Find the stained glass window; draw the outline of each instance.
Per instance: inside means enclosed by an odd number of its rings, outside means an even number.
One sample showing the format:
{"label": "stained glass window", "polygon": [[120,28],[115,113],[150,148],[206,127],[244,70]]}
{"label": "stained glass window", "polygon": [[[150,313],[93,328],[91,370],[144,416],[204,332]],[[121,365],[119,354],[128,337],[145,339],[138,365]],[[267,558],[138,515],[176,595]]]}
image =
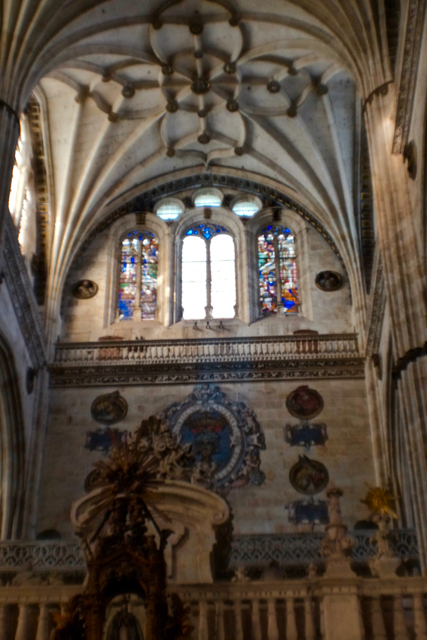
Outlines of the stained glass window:
{"label": "stained glass window", "polygon": [[144,320],[154,320],[157,304],[157,280],[158,258],[158,242],[154,235],[147,231],[133,231],[122,241],[120,281],[118,307],[120,320],[129,319],[140,317]]}
{"label": "stained glass window", "polygon": [[258,238],[259,281],[261,309],[263,314],[282,312],[287,313],[297,313],[299,301],[298,293],[297,272],[294,236],[289,228],[271,225],[264,229]]}
{"label": "stained glass window", "polygon": [[220,225],[203,223],[195,226],[188,230],[183,241],[182,256],[182,303],[184,319],[227,318],[234,317],[236,300],[235,248],[233,239],[226,228]]}

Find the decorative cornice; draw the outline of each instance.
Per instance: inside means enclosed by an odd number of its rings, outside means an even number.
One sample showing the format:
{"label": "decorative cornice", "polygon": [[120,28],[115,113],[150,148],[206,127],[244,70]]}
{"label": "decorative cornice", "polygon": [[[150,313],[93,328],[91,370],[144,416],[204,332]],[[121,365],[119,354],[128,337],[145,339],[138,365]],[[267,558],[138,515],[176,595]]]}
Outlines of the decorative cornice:
{"label": "decorative cornice", "polygon": [[407,25],[402,64],[402,69],[400,82],[396,115],[396,120],[393,147],[393,154],[398,154],[403,153],[405,146],[408,142],[409,131],[412,114],[416,83],[416,77],[419,63],[422,41],[425,8],[426,4],[425,0],[410,0],[408,9],[407,20]]}
{"label": "decorative cornice", "polygon": [[364,378],[364,358],[356,357],[349,358],[320,358],[305,360],[292,360],[245,362],[202,362],[149,365],[139,364],[130,365],[76,366],[69,365],[65,367],[50,365],[51,380],[50,387],[80,387],[128,385],[175,384],[191,384],[203,382],[248,382],[267,381],[276,382],[280,380],[347,378]]}
{"label": "decorative cornice", "polygon": [[386,297],[384,277],[384,271],[382,262],[379,262],[376,272],[375,289],[373,294],[368,325],[368,335],[366,351],[367,356],[372,356],[372,354],[378,352],[379,345],[386,304]]}
{"label": "decorative cornice", "polygon": [[36,370],[43,366],[46,361],[46,353],[45,340],[40,316],[31,285],[11,218],[7,216],[5,223],[5,239],[1,267],[17,319],[33,365]]}
{"label": "decorative cornice", "polygon": [[29,101],[27,109],[27,114],[30,132],[34,163],[33,161],[34,180],[37,209],[37,252],[32,263],[34,275],[34,291],[38,304],[43,305],[45,300],[48,266],[49,219],[48,212],[48,191],[46,165],[46,157],[43,139],[40,105],[33,95]]}
{"label": "decorative cornice", "polygon": [[123,205],[114,210],[104,217],[88,235],[80,247],[78,255],[82,253],[98,234],[118,219],[128,214],[152,210],[157,201],[168,196],[175,196],[182,192],[202,187],[214,187],[230,189],[255,195],[263,200],[265,206],[286,208],[291,209],[315,228],[326,240],[338,257],[345,268],[342,257],[331,235],[312,213],[288,195],[275,189],[258,182],[234,176],[210,172],[204,172],[166,182],[143,192]]}

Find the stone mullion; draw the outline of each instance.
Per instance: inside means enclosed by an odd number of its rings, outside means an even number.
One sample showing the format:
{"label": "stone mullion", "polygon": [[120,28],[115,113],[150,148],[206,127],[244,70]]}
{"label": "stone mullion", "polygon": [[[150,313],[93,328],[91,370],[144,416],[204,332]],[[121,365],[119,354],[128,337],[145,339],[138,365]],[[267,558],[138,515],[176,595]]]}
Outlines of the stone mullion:
{"label": "stone mullion", "polygon": [[1,156],[0,187],[0,258],[3,251],[4,244],[5,222],[6,215],[9,215],[8,204],[12,175],[15,158],[15,153],[20,131],[18,116],[6,103],[0,100],[0,147],[2,151]]}
{"label": "stone mullion", "polygon": [[211,289],[212,285],[212,275],[211,262],[210,239],[206,243],[206,284],[207,304],[205,308],[205,315],[206,319],[211,319],[213,310],[212,303],[212,293]]}
{"label": "stone mullion", "polygon": [[[409,349],[420,346],[426,321],[427,311],[423,291],[423,271],[417,249],[418,246],[408,185],[408,175],[401,156],[392,156],[391,151],[393,129],[390,117],[392,108],[392,95],[374,97],[372,102],[366,109],[366,120],[369,142],[375,207],[378,219],[379,239],[384,266],[384,272],[392,323],[392,328],[396,357],[402,357]],[[413,260],[412,270],[408,265]]]}

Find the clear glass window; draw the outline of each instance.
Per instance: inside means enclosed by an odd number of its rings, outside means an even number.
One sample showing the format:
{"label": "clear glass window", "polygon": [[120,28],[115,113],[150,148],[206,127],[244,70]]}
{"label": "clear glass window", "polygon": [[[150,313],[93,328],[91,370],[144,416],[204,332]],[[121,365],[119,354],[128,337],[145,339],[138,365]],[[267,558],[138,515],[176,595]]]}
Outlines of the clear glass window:
{"label": "clear glass window", "polygon": [[299,302],[295,248],[294,236],[290,229],[278,226],[270,225],[263,230],[258,239],[259,284],[261,309],[263,314],[283,312],[284,313],[297,313]]}
{"label": "clear glass window", "polygon": [[179,217],[183,213],[184,209],[184,204],[171,200],[167,200],[160,204],[156,211],[156,215],[162,219],[166,221],[173,220]]}
{"label": "clear glass window", "polygon": [[120,280],[118,306],[120,320],[129,319],[139,317],[144,320],[154,320],[157,306],[157,280],[158,258],[158,242],[154,235],[147,231],[132,231],[122,242]]}
{"label": "clear glass window", "polygon": [[250,200],[240,200],[234,204],[232,209],[235,214],[239,216],[246,217],[251,217],[257,213],[260,209],[259,205],[255,202]]}
{"label": "clear glass window", "polygon": [[222,202],[222,198],[215,193],[204,192],[196,195],[194,199],[194,203],[196,207],[217,207],[221,206]]}
{"label": "clear glass window", "polygon": [[189,229],[183,241],[182,256],[182,298],[183,318],[193,320],[208,318],[231,318],[235,316],[236,293],[235,250],[234,241],[225,227],[213,224],[200,224]]}

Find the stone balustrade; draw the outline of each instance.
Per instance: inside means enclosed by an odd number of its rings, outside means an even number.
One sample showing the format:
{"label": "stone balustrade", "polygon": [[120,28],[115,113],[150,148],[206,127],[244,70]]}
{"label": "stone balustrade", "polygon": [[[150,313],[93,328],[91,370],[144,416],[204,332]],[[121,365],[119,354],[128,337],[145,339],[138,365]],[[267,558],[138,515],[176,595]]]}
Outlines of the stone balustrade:
{"label": "stone balustrade", "polygon": [[[320,532],[302,534],[278,534],[234,535],[228,562],[229,568],[233,570],[248,568],[267,569],[273,561],[276,566],[284,569],[300,567],[303,572],[311,564],[322,565],[324,561],[321,550],[321,542],[325,534]],[[0,543],[0,578],[5,582],[18,572],[31,565],[34,574],[75,574],[76,578],[85,574],[85,563],[80,545],[76,542],[56,541],[22,542],[18,541]],[[394,530],[391,544],[393,552],[412,567],[417,566],[419,562],[417,539],[414,530]],[[352,560],[355,565],[367,565],[369,560],[376,552],[376,547],[372,539],[373,530],[356,530],[348,533],[356,541],[352,552]]]}
{"label": "stone balustrade", "polygon": [[176,360],[188,362],[205,361],[282,359],[283,357],[298,358],[313,358],[317,356],[350,357],[359,354],[356,334],[328,334],[326,335],[288,336],[253,338],[221,338],[211,339],[135,341],[114,341],[90,343],[56,343],[54,364],[100,363],[105,362],[123,363],[134,362],[151,364],[172,362]]}
{"label": "stone balustrade", "polygon": [[[178,593],[184,603],[190,607],[192,623],[194,627],[193,640],[324,640],[345,639],[338,634],[343,621],[349,626],[354,622],[353,639],[394,640],[427,640],[426,611],[427,579],[419,577],[398,578],[385,581],[355,577],[354,579],[338,580],[320,578],[275,582],[218,583],[207,585],[172,585],[169,590]],[[0,588],[0,639],[5,640],[48,640],[53,626],[52,612],[59,610],[83,588],[75,586],[29,586]],[[356,602],[356,608],[346,610],[342,605],[336,610],[331,605],[337,597]],[[348,620],[352,610],[359,620]]]}
{"label": "stone balustrade", "polygon": [[228,338],[91,342],[83,343],[56,343],[54,360],[49,366],[52,387],[121,384],[141,384],[241,380],[267,380],[317,378],[347,378],[364,377],[364,356],[359,352],[357,334],[329,334],[319,335],[300,335],[246,338]]}

